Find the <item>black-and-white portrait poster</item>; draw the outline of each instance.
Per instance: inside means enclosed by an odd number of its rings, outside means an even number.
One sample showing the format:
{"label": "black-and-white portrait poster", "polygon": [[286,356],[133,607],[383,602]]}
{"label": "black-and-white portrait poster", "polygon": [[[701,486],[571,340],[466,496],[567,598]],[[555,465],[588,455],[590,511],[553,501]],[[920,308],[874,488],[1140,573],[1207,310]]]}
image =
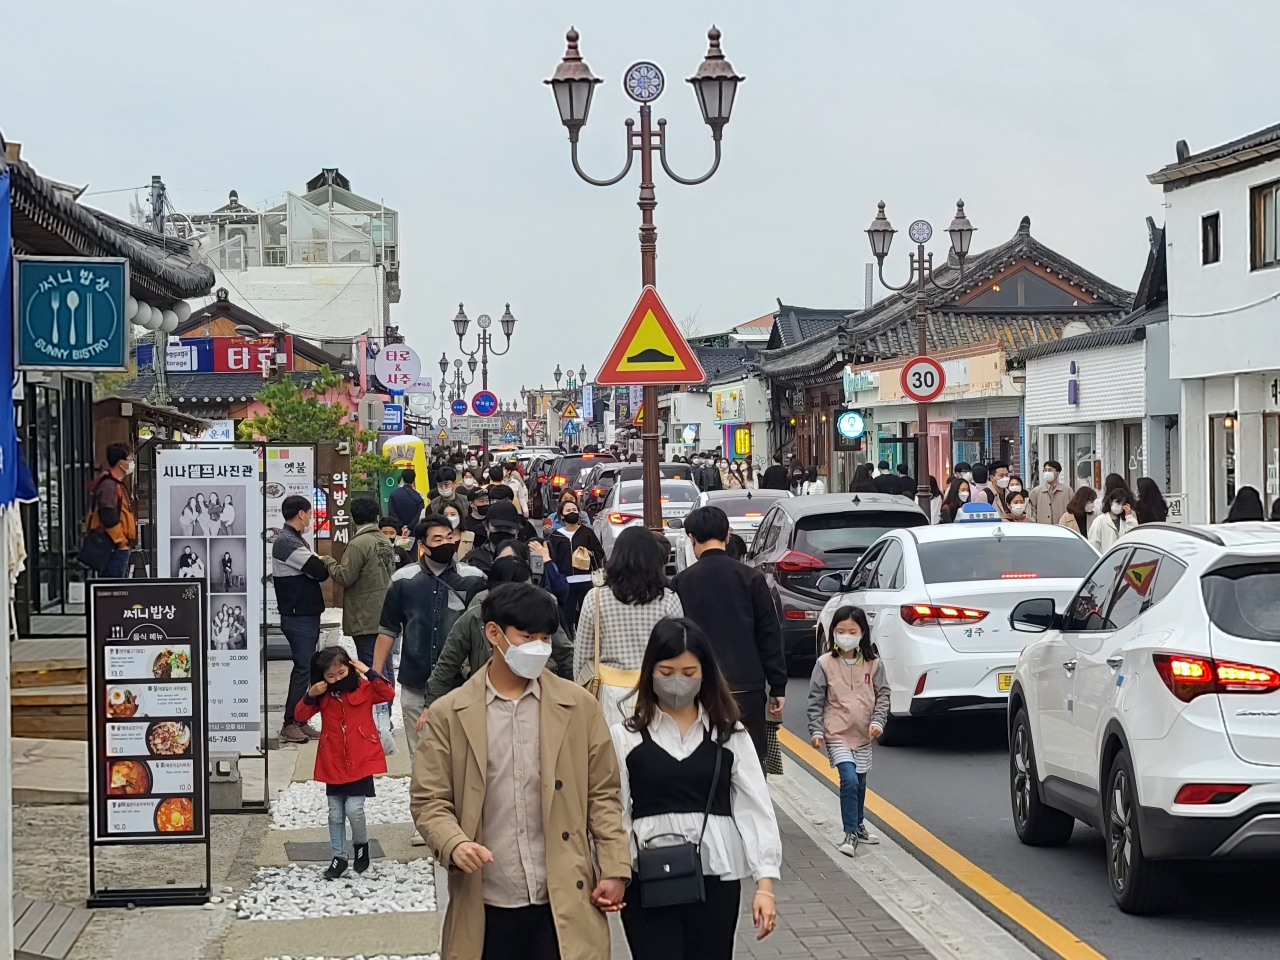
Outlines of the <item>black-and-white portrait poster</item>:
{"label": "black-and-white portrait poster", "polygon": [[159,577],[200,580],[208,585],[209,635],[208,681],[209,739],[211,751],[256,754],[262,749],[261,648],[263,553],[263,467],[260,448],[205,447],[157,449],[156,471],[157,483],[156,530]]}

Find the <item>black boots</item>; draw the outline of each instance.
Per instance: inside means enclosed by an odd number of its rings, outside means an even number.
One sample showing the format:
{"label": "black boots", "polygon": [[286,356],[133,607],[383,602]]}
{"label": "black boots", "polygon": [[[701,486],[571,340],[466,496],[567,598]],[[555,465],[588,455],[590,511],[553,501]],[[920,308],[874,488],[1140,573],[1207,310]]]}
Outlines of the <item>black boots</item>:
{"label": "black boots", "polygon": [[354,845],[355,857],[353,867],[357,874],[361,874],[367,870],[370,864],[370,848],[368,843]]}
{"label": "black boots", "polygon": [[329,880],[334,880],[340,878],[345,872],[348,865],[348,861],[342,857],[335,856],[329,866],[324,872],[324,877]]}

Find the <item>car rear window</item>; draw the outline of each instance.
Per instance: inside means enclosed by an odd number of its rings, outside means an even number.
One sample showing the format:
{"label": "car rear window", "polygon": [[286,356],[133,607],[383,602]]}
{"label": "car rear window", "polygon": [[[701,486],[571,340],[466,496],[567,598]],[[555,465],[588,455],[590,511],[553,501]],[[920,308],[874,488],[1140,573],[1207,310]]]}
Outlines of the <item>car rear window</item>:
{"label": "car rear window", "polygon": [[925,583],[1056,578],[1083,579],[1098,560],[1097,553],[1084,541],[1078,538],[1005,537],[967,538],[919,545],[918,553]]}
{"label": "car rear window", "polygon": [[907,511],[885,511],[860,510],[844,513],[826,513],[802,517],[796,521],[796,536],[793,549],[812,554],[832,553],[860,554],[883,534],[891,530],[928,525],[928,520],[923,514]]}
{"label": "car rear window", "polygon": [[[660,477],[664,479],[680,479],[692,481],[692,466],[681,464],[659,464]],[[623,481],[642,479],[643,475],[643,465],[638,465],[625,467],[620,472],[620,477]]]}
{"label": "car rear window", "polygon": [[1265,641],[1280,641],[1280,580],[1280,563],[1268,562],[1234,565],[1214,570],[1202,576],[1202,593],[1209,616],[1215,626],[1232,636]]}
{"label": "car rear window", "polygon": [[601,462],[614,462],[613,456],[608,454],[601,454],[587,457],[562,458],[556,462],[554,470],[555,475],[562,475],[569,478],[576,478],[584,468],[591,468]]}
{"label": "car rear window", "polygon": [[777,499],[783,499],[783,497],[754,496],[750,498],[717,498],[710,501],[708,505],[717,507],[722,510],[730,517],[761,517]]}
{"label": "car rear window", "polygon": [[[698,490],[694,485],[686,481],[675,480],[671,481],[663,480],[661,484],[661,496],[669,503],[694,503],[698,496]],[[643,483],[627,482],[620,489],[617,502],[621,504],[639,504],[643,502]]]}

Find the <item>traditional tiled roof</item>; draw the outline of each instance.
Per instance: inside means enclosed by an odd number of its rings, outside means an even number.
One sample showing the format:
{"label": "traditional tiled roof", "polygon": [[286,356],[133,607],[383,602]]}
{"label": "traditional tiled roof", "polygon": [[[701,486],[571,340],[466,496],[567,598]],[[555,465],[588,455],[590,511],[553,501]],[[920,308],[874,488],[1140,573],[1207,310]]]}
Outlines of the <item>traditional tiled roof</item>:
{"label": "traditional tiled roof", "polygon": [[[1132,303],[1133,295],[1095,275],[1038,242],[1030,235],[1030,217],[1024,217],[1013,237],[1001,245],[970,256],[965,266],[963,281],[950,291],[927,286],[930,313],[925,343],[930,351],[997,340],[1002,343],[1012,359],[1033,345],[1057,339],[1066,324],[1076,319],[1097,330],[1112,325]],[[916,353],[915,289],[892,294],[863,310],[844,315],[815,338],[802,341],[798,346],[763,351],[756,366],[762,375],[783,380],[817,376],[849,361],[868,362]],[[968,308],[956,302],[1018,262],[1027,262],[1080,288],[1093,301],[1078,308],[1010,308],[1006,310]],[[959,263],[951,257],[933,273],[939,284],[947,285],[959,276]],[[790,309],[780,305],[778,330],[782,328],[782,315]]]}
{"label": "traditional tiled roof", "polygon": [[1190,154],[1184,141],[1178,141],[1178,160],[1149,175],[1147,180],[1154,184],[1164,184],[1166,191],[1185,184],[1178,182],[1197,177],[1212,176],[1228,168],[1255,163],[1264,158],[1280,153],[1280,124],[1276,124],[1241,138],[1196,154]]}
{"label": "traditional tiled roof", "polygon": [[[266,382],[260,373],[203,373],[187,374],[170,372],[166,378],[167,392],[174,403],[247,402],[262,391]],[[155,386],[155,376],[151,371],[139,374],[119,388],[120,395],[149,396]],[[319,376],[319,371],[291,371],[289,378],[301,386],[308,385]]]}
{"label": "traditional tiled roof", "polygon": [[784,304],[778,299],[778,310],[774,315],[774,327],[769,343],[770,348],[779,348],[795,346],[813,338],[828,333],[841,324],[851,311],[845,309],[811,308]]}
{"label": "traditional tiled roof", "polygon": [[105,213],[80,204],[66,188],[37,174],[31,166],[21,159],[7,161],[0,152],[0,168],[9,170],[12,186],[12,220],[14,248],[19,253],[54,256],[123,257],[129,260],[131,294],[151,304],[167,307],[175,301],[208,294],[216,280],[209,266],[191,259],[190,243],[175,237],[151,233]]}
{"label": "traditional tiled roof", "polygon": [[737,371],[745,371],[746,364],[756,355],[757,351],[743,348],[725,348],[694,346],[693,349],[706,375],[708,382],[721,378],[724,374]]}

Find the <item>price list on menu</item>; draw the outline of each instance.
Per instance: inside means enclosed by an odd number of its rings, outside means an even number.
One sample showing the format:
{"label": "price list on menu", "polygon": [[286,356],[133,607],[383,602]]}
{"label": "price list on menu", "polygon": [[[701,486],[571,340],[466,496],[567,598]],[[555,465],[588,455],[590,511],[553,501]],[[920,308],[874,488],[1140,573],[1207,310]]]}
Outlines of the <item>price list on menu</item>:
{"label": "price list on menu", "polygon": [[90,635],[93,651],[89,681],[91,710],[90,777],[93,797],[92,834],[93,843],[204,842],[208,836],[206,678],[208,613],[205,583],[189,579],[101,581],[90,584]]}

